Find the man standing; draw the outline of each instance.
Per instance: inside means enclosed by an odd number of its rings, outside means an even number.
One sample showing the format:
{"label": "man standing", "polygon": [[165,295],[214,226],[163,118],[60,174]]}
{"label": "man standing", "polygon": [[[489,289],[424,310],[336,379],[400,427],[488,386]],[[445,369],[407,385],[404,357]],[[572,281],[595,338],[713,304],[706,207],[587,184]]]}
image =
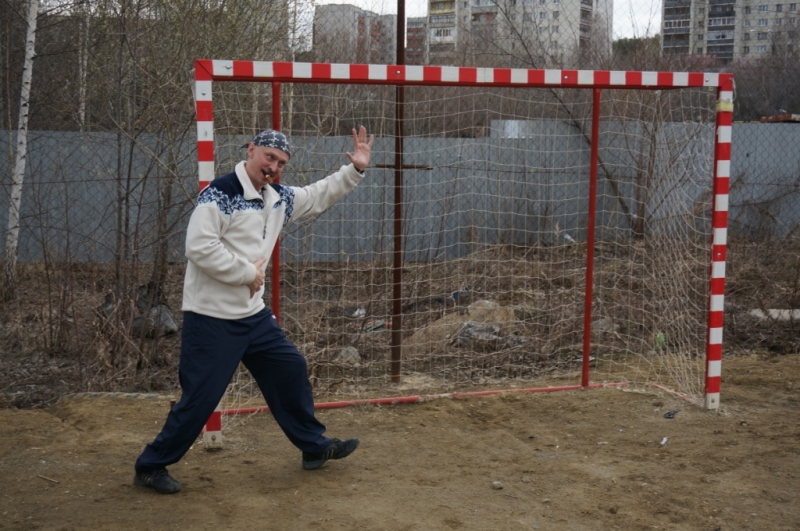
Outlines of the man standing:
{"label": "man standing", "polygon": [[328,460],[346,458],[359,444],[357,437],[341,441],[324,436],[325,426],[316,419],[305,358],[286,337],[262,299],[266,265],[282,229],[291,220],[320,214],[357,186],[369,162],[374,138],[363,126],[353,131],[354,153],[345,153],[350,163],[328,177],[304,187],[290,187],[275,183],[292,155],[288,140],[281,132],[270,130],[259,133],[247,146],[247,160],[237,164],[234,172],[215,179],[201,192],[189,222],[186,239],[187,268],[185,274],[182,309],[184,313],[179,373],[182,396],[169,413],[164,426],[153,442],[147,445],[135,464],[134,484],[152,488],[160,493],[175,493],[181,489],[181,484],[170,476],[166,467],[179,461],[195,441],[207,420],[221,399],[240,361],[252,374],[279,426],[294,445],[302,451],[302,467],[307,470],[318,469]]}

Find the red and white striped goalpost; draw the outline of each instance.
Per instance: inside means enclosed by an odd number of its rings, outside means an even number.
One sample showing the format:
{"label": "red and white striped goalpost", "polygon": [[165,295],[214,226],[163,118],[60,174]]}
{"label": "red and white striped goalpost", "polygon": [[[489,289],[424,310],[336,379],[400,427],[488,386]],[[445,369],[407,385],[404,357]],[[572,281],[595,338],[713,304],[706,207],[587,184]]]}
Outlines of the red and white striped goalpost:
{"label": "red and white striped goalpost", "polygon": [[[603,89],[656,90],[706,87],[717,92],[714,143],[711,259],[707,311],[704,401],[700,401],[658,385],[662,389],[712,411],[719,407],[720,393],[725,272],[734,79],[729,73],[531,69],[357,64],[341,64],[199,59],[194,62],[194,89],[197,125],[198,178],[201,191],[215,176],[214,110],[212,92],[214,81],[271,83],[273,93],[273,129],[280,130],[280,83],[364,84],[368,85],[557,88],[593,90],[593,98],[586,276],[582,370],[580,384],[569,386],[405,396],[320,403],[315,406],[322,409],[364,404],[393,404],[422,402],[433,399],[491,395],[508,392],[548,392],[625,385],[621,383],[592,384],[589,380],[594,227],[599,136],[600,96]],[[222,447],[222,415],[268,411],[265,406],[225,410],[218,406],[206,425],[203,437],[208,448]],[[277,317],[280,311],[279,274],[279,251],[276,247],[272,260],[272,308]]]}

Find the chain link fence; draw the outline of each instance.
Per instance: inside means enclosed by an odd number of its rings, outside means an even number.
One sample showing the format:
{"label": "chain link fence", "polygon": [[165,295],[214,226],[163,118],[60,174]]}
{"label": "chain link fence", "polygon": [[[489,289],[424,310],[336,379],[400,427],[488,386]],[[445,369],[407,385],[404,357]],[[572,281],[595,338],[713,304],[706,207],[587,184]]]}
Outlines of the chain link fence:
{"label": "chain link fence", "polygon": [[[197,193],[196,142],[191,68],[195,58],[374,63],[441,64],[464,66],[670,71],[733,71],[736,83],[727,256],[726,355],[765,348],[776,353],[796,352],[800,267],[797,225],[800,213],[800,121],[758,122],[763,115],[786,121],[800,113],[800,68],[790,5],[772,6],[768,36],[771,52],[719,59],[700,53],[671,53],[676,20],[709,26],[695,2],[665,2],[661,9],[647,10],[601,0],[444,1],[405,6],[407,19],[398,26],[396,4],[319,5],[303,2],[94,1],[72,2],[40,1],[28,112],[24,174],[18,176],[21,83],[25,59],[27,1],[10,0],[2,13],[0,164],[0,233],[5,243],[0,367],[4,376],[1,404],[18,405],[45,403],[67,392],[174,389],[179,336],[180,322],[184,230]],[[342,116],[389,117],[366,124],[387,142],[394,133],[391,109],[368,108],[378,101],[391,108],[391,97],[362,94],[362,109],[341,107],[359,99],[328,94],[323,107],[298,86],[287,85],[282,92],[282,113],[302,119],[286,120],[284,129],[297,145],[330,143],[328,160],[304,160],[301,148],[284,180],[291,185],[322,176],[301,168],[338,168],[353,124]],[[457,98],[422,94],[420,110],[406,134],[420,137],[422,152],[433,137],[445,147],[486,139],[524,103],[498,95],[492,112]],[[231,138],[231,145],[272,124],[270,90],[252,84],[225,95],[226,120],[240,125]],[[356,235],[342,231],[338,244],[331,224],[324,254],[347,253],[355,235],[385,251],[387,247],[362,226]],[[388,185],[371,189],[369,218],[388,224],[391,199]],[[19,233],[12,247],[8,222],[16,192],[19,196]],[[542,109],[537,118],[565,127],[577,117]],[[411,206],[416,219],[434,218],[419,210],[442,207],[419,199]],[[470,248],[474,240],[438,242],[442,249]],[[676,122],[687,123],[708,119],[683,113],[671,115]],[[552,134],[547,142],[575,142],[567,136]],[[617,114],[625,117],[633,107],[617,102]],[[405,46],[398,58],[397,35],[403,29]],[[744,42],[745,21],[731,29]],[[287,248],[290,257],[308,250]],[[499,150],[514,151],[496,138]],[[552,230],[537,240],[545,244]],[[426,175],[430,187],[437,176]]]}

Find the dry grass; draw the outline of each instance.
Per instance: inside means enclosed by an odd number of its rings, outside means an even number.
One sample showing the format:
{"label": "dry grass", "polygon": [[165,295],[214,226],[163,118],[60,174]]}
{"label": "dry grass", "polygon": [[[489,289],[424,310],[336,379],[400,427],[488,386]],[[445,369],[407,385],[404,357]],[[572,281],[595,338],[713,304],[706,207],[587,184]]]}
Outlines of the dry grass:
{"label": "dry grass", "polygon": [[[477,250],[465,258],[440,264],[406,263],[403,273],[403,368],[405,375],[425,376],[447,389],[514,379],[533,379],[579,368],[583,336],[583,295],[585,288],[585,246],[578,244],[549,247],[495,246]],[[0,404],[7,406],[44,406],[71,392],[176,390],[179,335],[155,338],[137,337],[129,331],[136,312],[134,290],[149,278],[147,267],[117,273],[105,264],[20,264],[18,272],[18,300],[2,304]],[[283,263],[281,317],[287,333],[306,355],[318,395],[380,391],[389,379],[391,351],[392,270],[388,263],[318,263],[310,265]],[[703,279],[707,269],[698,258],[680,262],[652,247],[603,243],[595,248],[593,355],[607,362],[649,352],[695,357],[702,354],[705,296],[703,289],[676,287],[672,280],[658,281],[661,267],[686,277]],[[800,302],[800,243],[794,241],[732,242],[728,250],[725,350],[727,356],[760,348],[778,354],[798,352],[796,323],[758,320],[747,313],[753,308],[796,308]],[[454,344],[453,336],[464,321],[476,319],[464,313],[469,304],[486,299],[505,312],[499,337],[473,341],[467,346]],[[163,288],[165,299],[180,324],[182,265],[172,265]],[[97,314],[113,287],[122,284],[117,278],[127,279],[123,294],[114,298],[110,319]],[[341,357],[345,346],[358,350],[358,364]],[[364,316],[352,319],[342,313],[346,307],[364,308]],[[448,299],[453,290],[463,293],[459,301]],[[652,341],[661,330],[666,344]]]}

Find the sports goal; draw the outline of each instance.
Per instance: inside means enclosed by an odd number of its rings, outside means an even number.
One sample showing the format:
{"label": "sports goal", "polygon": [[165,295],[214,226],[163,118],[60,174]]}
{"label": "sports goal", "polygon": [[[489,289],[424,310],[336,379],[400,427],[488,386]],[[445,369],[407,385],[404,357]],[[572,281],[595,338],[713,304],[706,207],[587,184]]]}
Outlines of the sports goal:
{"label": "sports goal", "polygon": [[[281,129],[290,139],[294,152],[283,183],[300,186],[316,181],[347,162],[343,152],[352,150],[351,129],[363,124],[376,137],[371,167],[357,189],[317,219],[288,226],[271,264],[269,302],[285,330],[307,358],[316,401],[321,405],[413,401],[454,394],[575,389],[606,385],[640,386],[672,393],[708,409],[719,407],[728,192],[730,169],[733,76],[726,73],[560,70],[200,60],[194,64],[200,188],[244,157],[241,145],[263,128]],[[263,400],[246,373],[239,371],[208,430],[219,444],[219,414],[263,410]]]}

